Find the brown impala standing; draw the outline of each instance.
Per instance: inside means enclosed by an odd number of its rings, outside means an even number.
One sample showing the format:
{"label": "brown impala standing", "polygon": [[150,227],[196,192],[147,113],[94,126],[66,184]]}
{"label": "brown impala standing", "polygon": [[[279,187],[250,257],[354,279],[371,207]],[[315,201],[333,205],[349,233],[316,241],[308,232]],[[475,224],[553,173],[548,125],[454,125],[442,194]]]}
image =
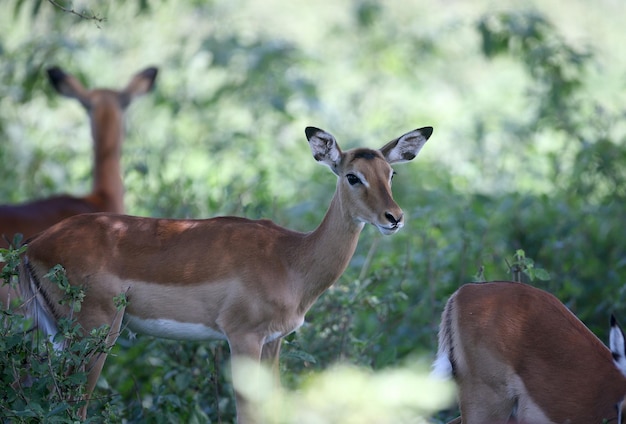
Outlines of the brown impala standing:
{"label": "brown impala standing", "polygon": [[511,282],[492,282],[464,285],[450,297],[443,312],[439,333],[439,347],[435,364],[435,375],[453,375],[459,388],[460,417],[448,424],[583,424],[622,423],[621,411],[626,391],[626,357],[624,333],[611,316],[610,350],[564,305],[555,297],[549,293],[526,284]]}
{"label": "brown impala standing", "polygon": [[[0,205],[0,247],[6,248],[15,234],[20,233],[27,239],[68,217],[82,213],[105,212],[124,213],[123,197],[124,193],[120,170],[120,155],[124,132],[123,123],[123,116],[126,109],[135,98],[152,90],[157,73],[157,68],[151,67],[137,73],[123,90],[98,89],[88,90],[73,76],[56,67],[47,69],[49,81],[60,94],[78,100],[88,113],[91,125],[94,155],[93,178],[93,188],[91,193],[84,197],[60,195],[17,205]],[[0,301],[7,306],[9,299],[18,295],[0,280]]]}
{"label": "brown impala standing", "polygon": [[[43,276],[51,267],[58,263],[65,267],[70,284],[84,287],[86,294],[77,320],[86,331],[107,324],[111,326],[108,342],[113,345],[120,331],[123,317],[130,330],[164,338],[193,340],[220,339],[228,341],[232,357],[269,362],[277,372],[281,339],[302,325],[306,314],[318,297],[334,283],[344,271],[353,255],[361,232],[366,222],[374,225],[384,234],[393,234],[404,225],[404,214],[392,198],[391,181],[394,174],[391,164],[409,161],[416,156],[432,133],[431,126],[415,130],[391,141],[380,149],[358,148],[343,152],[332,135],[320,129],[308,127],[305,132],[314,158],[331,169],[338,178],[335,193],[323,221],[314,231],[302,233],[283,228],[268,220],[252,220],[236,217],[220,217],[203,220],[154,219],[111,214],[91,214],[72,217],[47,230],[31,242],[21,265],[20,288],[26,292],[24,299],[34,299],[27,305],[30,315],[37,317],[40,328],[54,334],[58,319],[68,314],[67,306],[57,303],[63,294]],[[86,392],[90,396],[105,360],[105,355],[92,359]],[[235,386],[239,423],[253,422],[256,418]],[[126,292],[128,303],[122,315],[117,311],[112,298]]]}

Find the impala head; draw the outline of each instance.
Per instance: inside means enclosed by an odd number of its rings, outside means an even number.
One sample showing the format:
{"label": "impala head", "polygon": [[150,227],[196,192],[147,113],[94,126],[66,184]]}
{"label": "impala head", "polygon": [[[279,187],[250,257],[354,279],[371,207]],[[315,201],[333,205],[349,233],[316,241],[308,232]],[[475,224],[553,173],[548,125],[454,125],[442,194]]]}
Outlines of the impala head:
{"label": "impala head", "polygon": [[102,89],[86,89],[77,78],[65,72],[60,67],[52,67],[47,70],[48,77],[51,84],[61,95],[78,100],[88,113],[90,122],[94,154],[93,185],[92,193],[84,199],[98,211],[124,213],[123,197],[124,190],[120,166],[120,158],[124,136],[124,114],[127,108],[134,99],[150,91],[153,87],[158,71],[155,67],[147,68],[140,72],[136,73],[122,90]]}
{"label": "impala head", "polygon": [[156,67],[150,67],[136,74],[122,91],[117,91],[106,89],[86,89],[77,78],[65,72],[60,68],[55,66],[48,69],[47,73],[51,84],[59,93],[65,96],[77,99],[91,115],[98,106],[108,103],[115,103],[117,107],[115,109],[121,112],[131,103],[134,98],[148,92],[152,89],[158,70]]}
{"label": "impala head", "polygon": [[419,152],[433,132],[433,127],[425,127],[410,132],[389,142],[379,150],[363,148],[354,149],[343,152],[332,135],[318,128],[307,127],[305,132],[315,159],[329,167],[338,177],[337,193],[346,213],[355,221],[361,223],[370,223],[378,228],[380,232],[386,235],[396,233],[404,224],[404,213],[392,198],[391,183],[394,173],[391,165],[412,160]]}

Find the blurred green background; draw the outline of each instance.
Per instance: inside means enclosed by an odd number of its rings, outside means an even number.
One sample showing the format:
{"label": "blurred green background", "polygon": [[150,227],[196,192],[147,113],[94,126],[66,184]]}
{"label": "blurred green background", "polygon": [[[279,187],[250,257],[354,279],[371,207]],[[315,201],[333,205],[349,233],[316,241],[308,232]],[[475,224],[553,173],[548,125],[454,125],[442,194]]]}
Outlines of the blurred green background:
{"label": "blurred green background", "polygon": [[[134,73],[151,64],[160,67],[155,91],[133,103],[128,112],[122,162],[127,213],[140,216],[200,218],[226,214],[268,218],[296,230],[311,231],[321,220],[334,190],[335,177],[312,159],[303,128],[314,125],[334,134],[342,147],[378,146],[414,128],[430,125],[436,130],[416,161],[395,167],[394,196],[408,217],[404,230],[388,238],[366,226],[349,269],[309,312],[305,326],[285,342],[282,363],[284,385],[295,388],[307,374],[342,361],[377,369],[400,364],[415,356],[433,358],[439,315],[448,296],[464,282],[512,278],[509,268],[519,248],[552,278],[531,283],[554,293],[605,341],[609,311],[625,311],[626,251],[623,223],[626,188],[626,135],[624,91],[626,83],[626,33],[623,29],[626,3],[611,0],[539,1],[332,0],[80,1],[7,0],[0,16],[0,203],[16,203],[63,192],[81,195],[91,187],[91,141],[87,117],[78,103],[58,96],[48,84],[44,69],[55,64],[78,76],[86,86],[121,88]],[[229,422],[233,411],[229,382],[223,378],[228,348],[220,343],[182,343],[157,340],[139,335],[136,340],[124,336],[106,364],[98,393],[102,400],[91,404],[94,417],[107,405],[124,422]],[[429,418],[436,423],[454,416],[454,409]],[[63,11],[61,6],[103,20],[86,19]]]}

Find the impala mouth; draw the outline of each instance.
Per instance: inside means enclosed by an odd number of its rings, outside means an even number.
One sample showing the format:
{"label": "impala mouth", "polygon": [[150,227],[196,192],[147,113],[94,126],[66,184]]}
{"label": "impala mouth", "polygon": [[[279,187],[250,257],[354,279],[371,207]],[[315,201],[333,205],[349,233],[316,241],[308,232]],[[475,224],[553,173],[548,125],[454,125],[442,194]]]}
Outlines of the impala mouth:
{"label": "impala mouth", "polygon": [[377,225],[376,226],[380,232],[384,235],[390,235],[396,233],[399,229],[403,227],[403,223],[399,221],[399,223],[392,225],[389,226]]}

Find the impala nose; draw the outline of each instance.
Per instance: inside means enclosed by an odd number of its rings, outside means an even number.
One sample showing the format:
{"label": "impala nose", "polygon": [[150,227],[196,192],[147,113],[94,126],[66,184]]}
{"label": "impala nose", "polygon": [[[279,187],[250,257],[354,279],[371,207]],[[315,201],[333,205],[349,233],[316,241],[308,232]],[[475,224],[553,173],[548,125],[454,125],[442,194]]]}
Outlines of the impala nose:
{"label": "impala nose", "polygon": [[403,218],[403,213],[400,213],[398,217],[397,218],[391,213],[386,211],[385,216],[390,223],[391,223],[394,228],[399,226],[398,225],[402,222]]}

